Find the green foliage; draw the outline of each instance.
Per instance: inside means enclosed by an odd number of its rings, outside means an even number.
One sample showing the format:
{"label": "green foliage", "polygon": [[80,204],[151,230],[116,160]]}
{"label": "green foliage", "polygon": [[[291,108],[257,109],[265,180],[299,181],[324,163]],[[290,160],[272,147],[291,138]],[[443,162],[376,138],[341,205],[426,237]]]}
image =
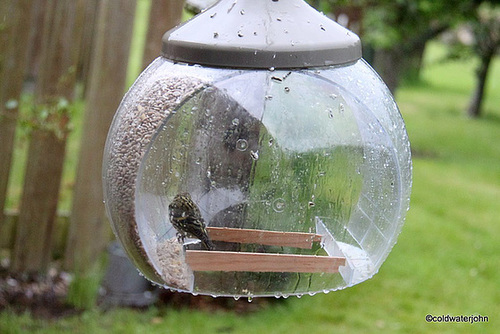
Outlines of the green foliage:
{"label": "green foliage", "polygon": [[70,121],[75,110],[75,105],[63,97],[55,97],[48,100],[44,103],[36,103],[32,101],[28,102],[31,106],[27,113],[22,113],[20,119],[20,124],[27,130],[39,129],[54,133],[59,139],[64,140],[70,132],[72,127]]}
{"label": "green foliage", "polygon": [[91,269],[81,273],[75,273],[68,290],[67,301],[69,304],[79,309],[92,309],[96,304],[98,293],[103,276],[106,261],[103,259],[97,262]]}
{"label": "green foliage", "polygon": [[336,7],[353,5],[362,8],[364,15],[363,23],[364,27],[363,40],[377,48],[389,48],[399,44],[410,44],[433,29],[451,26],[469,17],[475,7],[482,1],[462,0],[442,1],[420,0],[399,0],[395,1],[389,0],[380,1],[362,0],[354,1],[332,0],[315,1],[320,9],[326,12],[334,12]]}

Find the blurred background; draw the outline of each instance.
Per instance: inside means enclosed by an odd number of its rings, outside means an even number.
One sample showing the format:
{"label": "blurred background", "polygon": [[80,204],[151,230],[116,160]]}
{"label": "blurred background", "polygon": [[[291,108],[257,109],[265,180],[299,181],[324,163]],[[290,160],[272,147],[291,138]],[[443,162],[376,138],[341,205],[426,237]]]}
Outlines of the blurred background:
{"label": "blurred background", "polygon": [[[364,57],[378,72],[394,94],[406,123],[412,147],[414,177],[411,207],[399,241],[378,275],[369,281],[346,290],[302,298],[238,300],[179,294],[149,286],[116,248],[104,211],[101,180],[102,151],[109,125],[123,95],[143,69],[160,53],[162,33],[211,5],[212,0],[0,0],[0,332],[143,333],[252,333],[265,331],[271,333],[339,332],[491,332],[498,328],[500,309],[500,98],[500,1],[454,0],[349,1],[312,0],[308,3],[361,36]],[[488,315],[488,323],[462,324],[426,323],[425,315]]]}

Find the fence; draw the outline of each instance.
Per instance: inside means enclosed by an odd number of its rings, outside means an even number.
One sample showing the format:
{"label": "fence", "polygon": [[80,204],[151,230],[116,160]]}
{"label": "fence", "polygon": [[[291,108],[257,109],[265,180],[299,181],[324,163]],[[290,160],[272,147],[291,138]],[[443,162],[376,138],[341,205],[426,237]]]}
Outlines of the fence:
{"label": "fence", "polygon": [[[88,0],[5,0],[0,2],[0,12],[6,18],[0,36],[0,165],[0,218],[0,249],[8,251],[10,258],[10,270],[14,272],[43,273],[54,257],[62,258],[66,270],[84,270],[94,263],[108,241],[110,235],[104,212],[101,181],[101,165],[103,148],[108,128],[124,92],[133,32],[134,23],[148,26],[143,60],[146,64],[159,54],[161,46],[161,34],[181,21],[183,0],[114,0],[110,1]],[[19,102],[26,77],[35,78],[35,85],[32,112],[27,120],[30,127],[28,152],[21,199],[18,212],[4,212],[8,189],[8,179],[12,165],[15,133],[19,123]],[[82,133],[75,178],[71,211],[66,214],[58,214],[59,191],[66,154],[72,105],[77,87],[83,87],[85,104]],[[147,14],[137,18],[138,9]]]}

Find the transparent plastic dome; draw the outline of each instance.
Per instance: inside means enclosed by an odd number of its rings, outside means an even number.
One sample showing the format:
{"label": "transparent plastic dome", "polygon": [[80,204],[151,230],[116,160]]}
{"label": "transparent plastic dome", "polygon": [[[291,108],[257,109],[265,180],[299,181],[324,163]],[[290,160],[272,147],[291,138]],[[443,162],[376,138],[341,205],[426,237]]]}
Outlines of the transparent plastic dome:
{"label": "transparent plastic dome", "polygon": [[[378,270],[395,244],[409,206],[411,167],[409,143],[404,124],[390,92],[370,66],[363,59],[347,65],[295,70],[252,69],[240,70],[176,64],[160,56],[145,70],[122,101],[109,132],[104,159],[104,182],[106,206],[115,233],[139,270],[151,281],[170,289],[214,296],[282,296],[331,291],[354,285],[372,277]],[[180,239],[169,218],[169,207],[176,194],[188,193],[198,208],[213,238],[214,250],[206,251],[195,238]],[[216,229],[236,231],[236,239],[217,239]],[[286,242],[294,233],[309,240],[308,246]],[[259,231],[244,243],[238,239],[238,231]],[[270,254],[270,260],[258,258],[251,260],[240,256]],[[269,242],[267,231],[281,236],[279,242]],[[338,261],[315,264],[316,259]],[[230,261],[220,266],[219,259]]]}

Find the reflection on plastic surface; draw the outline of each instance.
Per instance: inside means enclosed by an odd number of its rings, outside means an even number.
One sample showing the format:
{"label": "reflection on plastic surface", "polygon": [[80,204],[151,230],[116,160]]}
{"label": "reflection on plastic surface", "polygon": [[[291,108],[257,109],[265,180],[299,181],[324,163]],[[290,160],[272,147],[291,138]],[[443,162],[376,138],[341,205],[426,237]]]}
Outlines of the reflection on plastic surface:
{"label": "reflection on plastic surface", "polygon": [[[138,79],[120,106],[109,134],[105,155],[104,170],[106,204],[115,232],[138,268],[151,280],[168,288],[202,294],[230,296],[283,296],[332,291],[362,282],[375,274],[391,250],[401,229],[408,206],[411,183],[411,164],[408,138],[396,105],[384,85],[364,60],[351,65],[299,71],[213,69],[172,63],[160,58]],[[233,270],[192,270],[188,260],[204,249],[196,238],[188,238],[181,243],[169,219],[169,205],[178,193],[189,193],[198,207],[208,227],[281,232],[285,239],[290,231],[322,236],[308,248],[268,244],[262,238],[246,243],[215,240],[213,258],[219,266],[224,254],[241,253],[244,260],[254,253],[276,254],[276,264],[280,259],[278,255],[299,255],[297,264],[308,256],[345,258],[345,264],[330,272],[291,270],[275,272],[248,263],[248,270],[235,265]]]}

